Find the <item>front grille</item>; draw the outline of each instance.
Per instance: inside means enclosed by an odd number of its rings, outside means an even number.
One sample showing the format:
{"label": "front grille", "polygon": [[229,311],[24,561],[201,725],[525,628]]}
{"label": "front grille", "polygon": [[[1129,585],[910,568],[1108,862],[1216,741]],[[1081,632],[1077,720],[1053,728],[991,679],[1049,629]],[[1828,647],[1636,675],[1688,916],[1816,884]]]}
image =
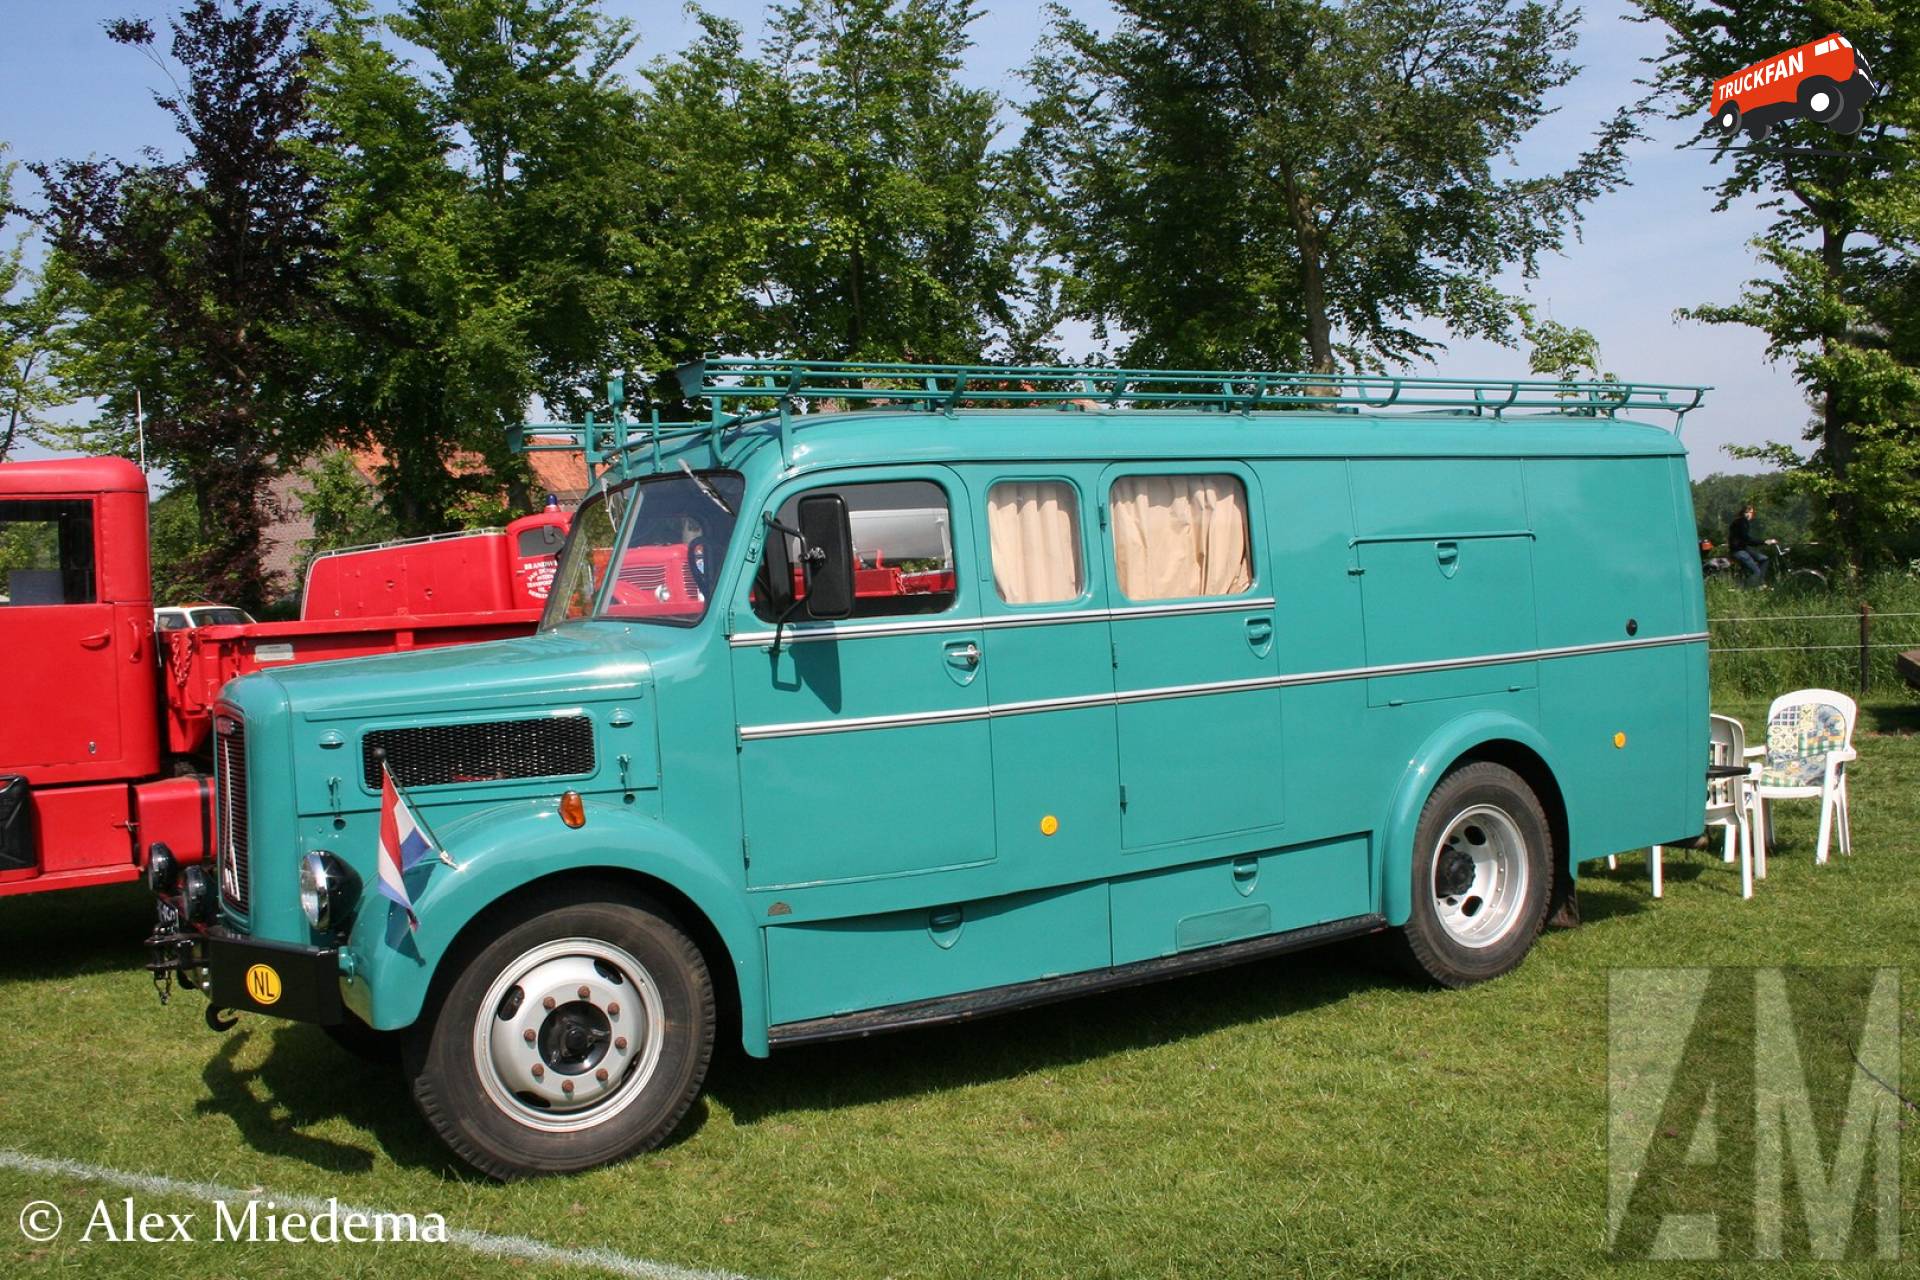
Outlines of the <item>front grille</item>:
{"label": "front grille", "polygon": [[218,717],[215,744],[215,783],[219,814],[217,825],[216,853],[221,894],[226,904],[238,911],[247,911],[249,901],[250,871],[245,740],[244,726],[238,719]]}
{"label": "front grille", "polygon": [[591,720],[582,715],[519,720],[381,730],[368,733],[363,740],[363,776],[369,789],[380,789],[382,755],[401,787],[583,775],[595,770],[595,753]]}

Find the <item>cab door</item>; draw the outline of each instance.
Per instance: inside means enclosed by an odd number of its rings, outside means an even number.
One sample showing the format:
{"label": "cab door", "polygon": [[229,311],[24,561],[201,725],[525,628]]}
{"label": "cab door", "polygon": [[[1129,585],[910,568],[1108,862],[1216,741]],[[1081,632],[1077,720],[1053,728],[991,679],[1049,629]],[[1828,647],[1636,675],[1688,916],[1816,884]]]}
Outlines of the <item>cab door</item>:
{"label": "cab door", "polygon": [[1124,848],[1133,851],[1272,828],[1284,819],[1274,601],[1266,574],[1259,487],[1251,469],[1230,462],[1194,462],[1175,465],[1119,464],[1102,474],[1108,561]]}
{"label": "cab door", "polygon": [[[857,478],[810,477],[777,491],[771,503],[781,523],[794,528],[799,497],[834,492],[847,500],[857,561],[855,616],[836,622],[793,621],[779,631],[757,591],[735,603],[729,646],[734,680],[748,885],[756,888],[857,880],[989,863],[995,856],[991,752],[978,581],[964,557],[975,544],[964,487],[955,474],[941,467],[862,469]],[[764,563],[764,537],[776,536],[754,512],[757,563]]]}
{"label": "cab door", "polygon": [[133,644],[150,653],[151,609],[139,621],[143,633],[124,636],[113,605],[102,600],[97,559],[96,501],[89,497],[0,498],[0,652],[7,654],[9,712],[0,718],[0,768],[16,769],[39,781],[65,781],[116,775],[121,766],[122,667],[144,675],[121,651]]}

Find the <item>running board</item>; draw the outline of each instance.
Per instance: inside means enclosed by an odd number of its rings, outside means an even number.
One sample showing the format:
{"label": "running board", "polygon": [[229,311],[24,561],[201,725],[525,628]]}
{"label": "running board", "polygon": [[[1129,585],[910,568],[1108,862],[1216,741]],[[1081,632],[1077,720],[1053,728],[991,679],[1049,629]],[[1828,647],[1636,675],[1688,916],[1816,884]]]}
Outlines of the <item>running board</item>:
{"label": "running board", "polygon": [[866,1036],[913,1027],[945,1025],[1176,976],[1202,972],[1380,931],[1388,927],[1384,915],[1368,914],[1120,966],[771,1026],[768,1037],[771,1048]]}

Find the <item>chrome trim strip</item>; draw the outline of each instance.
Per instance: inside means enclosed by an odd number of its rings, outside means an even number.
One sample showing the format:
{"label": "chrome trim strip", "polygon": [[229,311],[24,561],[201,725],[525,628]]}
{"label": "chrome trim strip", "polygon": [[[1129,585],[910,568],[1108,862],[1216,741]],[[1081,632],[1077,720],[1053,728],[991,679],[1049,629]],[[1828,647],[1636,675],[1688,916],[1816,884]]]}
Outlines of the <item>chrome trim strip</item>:
{"label": "chrome trim strip", "polygon": [[913,713],[743,726],[737,730],[742,742],[891,728],[965,722],[1001,717],[1300,686],[1509,664],[1707,642],[1708,634],[1701,632],[1491,654],[1225,681],[1108,692]]}
{"label": "chrome trim strip", "polygon": [[[945,616],[845,625],[829,623],[786,628],[782,644],[869,638],[879,636],[1001,630],[1045,625],[1121,621],[1138,618],[1187,616],[1226,612],[1273,609],[1278,601],[1272,597],[1233,597],[1228,599],[1130,606],[1108,609],[1055,610],[988,617],[949,618]],[[769,630],[730,635],[729,646],[736,648],[772,645],[776,632]]]}

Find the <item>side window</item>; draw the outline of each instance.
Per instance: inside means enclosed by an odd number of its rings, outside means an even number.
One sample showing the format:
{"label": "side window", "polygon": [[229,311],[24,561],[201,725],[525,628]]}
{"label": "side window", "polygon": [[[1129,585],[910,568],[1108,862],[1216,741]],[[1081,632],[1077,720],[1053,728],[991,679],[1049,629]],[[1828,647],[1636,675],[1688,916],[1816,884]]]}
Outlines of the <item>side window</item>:
{"label": "side window", "polygon": [[[929,481],[898,481],[824,487],[808,493],[839,493],[847,503],[857,564],[853,618],[940,613],[953,606],[957,585],[950,507],[945,490]],[[776,516],[781,524],[797,528],[799,494],[784,502]],[[765,621],[776,621],[767,610],[764,591],[755,589],[753,601],[755,614]],[[805,594],[796,568],[796,593]],[[792,557],[797,565],[797,545]]]}
{"label": "side window", "polygon": [[0,605],[29,606],[87,604],[96,602],[92,501],[76,500],[0,500]]}
{"label": "side window", "polygon": [[1111,521],[1118,586],[1125,598],[1137,601],[1233,596],[1249,589],[1253,578],[1245,485],[1232,474],[1184,475],[1120,476],[1110,488]]}
{"label": "side window", "polygon": [[1014,606],[1077,600],[1084,585],[1077,502],[1073,486],[1063,481],[1005,481],[994,484],[988,492],[987,510],[994,582],[1001,599]]}

